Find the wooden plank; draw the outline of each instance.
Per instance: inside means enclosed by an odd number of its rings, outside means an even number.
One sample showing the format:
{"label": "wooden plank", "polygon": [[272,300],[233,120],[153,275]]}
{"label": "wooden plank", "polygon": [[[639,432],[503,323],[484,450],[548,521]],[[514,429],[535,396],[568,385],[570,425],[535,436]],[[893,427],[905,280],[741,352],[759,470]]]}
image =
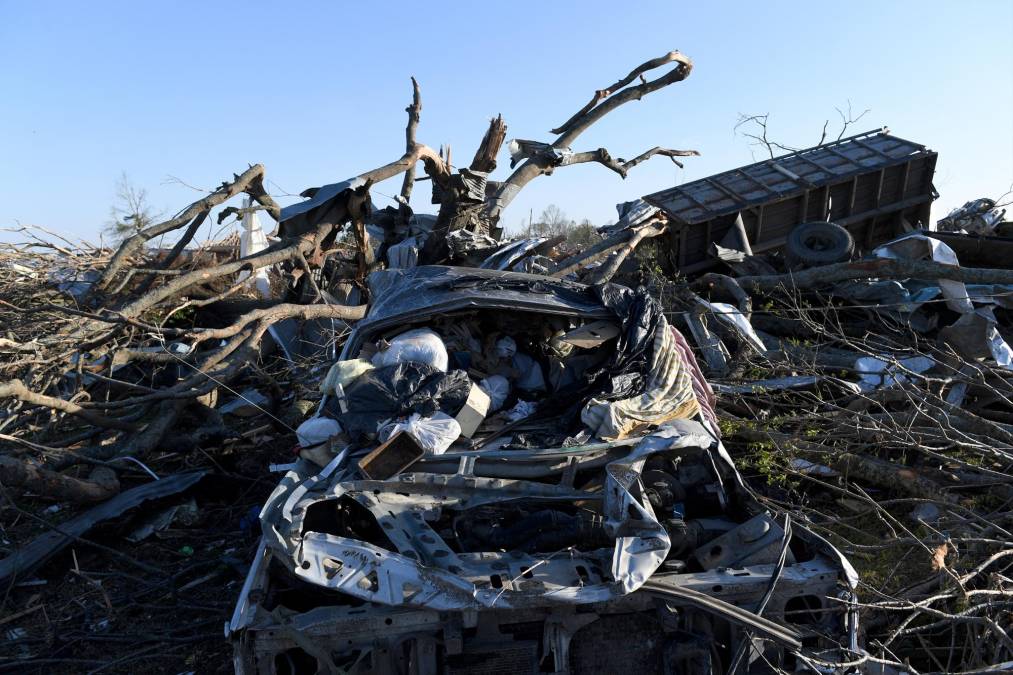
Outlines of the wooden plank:
{"label": "wooden plank", "polygon": [[759,179],[746,173],[741,169],[735,169],[734,173],[743,177],[764,189],[772,196],[778,193],[768,185]]}
{"label": "wooden plank", "polygon": [[910,175],[911,166],[912,162],[905,163],[902,175],[902,180],[900,194],[900,199],[902,200],[906,198],[906,194]]}
{"label": "wooden plank", "polygon": [[781,174],[798,183],[802,183],[801,177],[793,172],[782,166],[776,162],[771,162],[770,166],[776,171]]}
{"label": "wooden plank", "polygon": [[823,173],[827,174],[831,176],[837,175],[836,172],[812,159],[806,154],[800,154],[797,158],[808,163],[813,166],[819,171]]}
{"label": "wooden plank", "polygon": [[842,159],[863,171],[870,171],[872,167],[866,167],[855,160],[829,146],[825,149],[830,153],[839,158]]}
{"label": "wooden plank", "polygon": [[702,202],[689,192],[684,189],[683,196],[684,196],[695,204],[706,213],[711,217],[715,217],[713,211],[708,207],[706,203]]}
{"label": "wooden plank", "polygon": [[892,162],[896,159],[883,151],[867,143],[860,139],[857,138],[853,140],[854,143],[875,153],[883,157]]}
{"label": "wooden plank", "polygon": [[[860,223],[865,220],[914,207],[921,207],[930,205],[932,200],[931,194],[911,198],[898,203],[892,203],[878,209],[868,210],[834,221],[840,225],[846,227]],[[782,236],[763,241],[758,238],[756,243],[751,244],[755,255],[761,253],[779,248],[783,246],[788,237]],[[685,260],[680,261],[679,270],[685,274],[690,274],[710,268],[716,265],[716,261],[709,259],[700,261],[687,265]]]}
{"label": "wooden plank", "polygon": [[582,349],[587,349],[599,346],[605,342],[616,337],[621,333],[620,328],[616,323],[605,320],[599,320],[584,325],[568,332],[558,338],[558,340]]}
{"label": "wooden plank", "polygon": [[704,179],[705,181],[737,203],[748,201],[744,196],[736,193],[732,190],[715,179],[715,177],[709,177]]}

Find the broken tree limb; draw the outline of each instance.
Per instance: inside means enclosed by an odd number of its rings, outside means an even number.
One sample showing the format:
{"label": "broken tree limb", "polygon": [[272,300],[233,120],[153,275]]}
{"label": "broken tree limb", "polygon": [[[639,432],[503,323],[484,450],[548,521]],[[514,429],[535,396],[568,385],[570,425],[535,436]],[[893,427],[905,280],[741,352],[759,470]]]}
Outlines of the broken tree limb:
{"label": "broken tree limb", "polygon": [[592,285],[602,284],[612,278],[626,259],[637,247],[643,239],[659,236],[667,230],[667,222],[654,223],[650,222],[635,229],[628,240],[614,251],[609,259],[597,269],[593,270],[587,282]]}
{"label": "broken tree limb", "polygon": [[[210,211],[206,210],[198,214],[188,226],[182,237],[176,243],[166,257],[157,268],[161,270],[168,270],[186,247],[190,243],[197,232],[210,213]],[[148,290],[155,279],[157,275],[152,273],[139,285],[138,292],[142,294]],[[127,283],[129,276],[126,276],[122,284]]]}
{"label": "broken tree limb", "polygon": [[942,491],[939,484],[907,466],[897,464],[866,455],[860,455],[853,453],[840,453],[830,455],[831,465],[846,477],[853,477],[881,487],[923,498],[947,502],[955,500],[952,495]]}
{"label": "broken tree limb", "polygon": [[363,180],[371,180],[375,183],[383,181],[406,171],[408,167],[419,161],[423,162],[427,173],[432,179],[442,183],[449,179],[450,171],[443,159],[436,151],[425,145],[416,143],[414,147],[399,159],[385,165],[359,175],[356,179]]}
{"label": "broken tree limb", "polygon": [[782,446],[796,453],[814,454],[834,468],[846,477],[852,477],[885,488],[923,498],[947,502],[957,501],[951,496],[943,492],[940,485],[907,466],[897,464],[866,455],[838,451],[833,447],[805,439],[796,435],[775,431],[742,427],[735,429],[732,435],[753,442],[772,442],[778,446]]}
{"label": "broken tree limb", "polygon": [[109,446],[109,455],[100,459],[111,459],[117,457],[130,456],[141,459],[157,448],[162,440],[172,429],[176,428],[179,416],[187,402],[176,400],[167,400],[160,403],[154,410],[151,421],[144,429],[130,437],[116,446]]}
{"label": "broken tree limb", "polygon": [[495,170],[497,165],[496,158],[505,139],[507,126],[503,120],[501,114],[489,121],[489,127],[485,133],[473,159],[469,167],[473,171],[479,171],[489,173]]}
{"label": "broken tree limb", "polygon": [[[560,127],[552,132],[561,134],[550,146],[560,151],[571,147],[574,141],[591,126],[603,117],[622,105],[634,100],[639,100],[644,96],[688,77],[692,69],[692,60],[675,50],[663,56],[643,63],[624,78],[607,88],[596,92],[591,101]],[[543,153],[526,160],[500,185],[486,202],[482,217],[492,226],[498,221],[500,214],[512,201],[523,187],[536,177],[551,172],[553,161]],[[625,87],[643,73],[668,64],[676,64],[670,71],[652,81],[647,81],[641,77],[642,83],[631,87]]]}
{"label": "broken tree limb", "polygon": [[268,308],[256,309],[241,316],[231,325],[225,328],[201,329],[190,334],[200,342],[212,339],[222,339],[234,336],[250,323],[257,322],[275,323],[290,318],[298,318],[303,320],[324,319],[338,319],[348,321],[356,321],[364,317],[367,309],[366,305],[353,306],[320,304],[306,305],[283,303]]}
{"label": "broken tree limb", "polygon": [[[190,205],[171,219],[144,229],[125,240],[113,256],[94,288],[101,290],[107,289],[116,275],[127,263],[130,258],[141,251],[147,241],[177,229],[194,220],[201,212],[208,211],[238,194],[249,189],[253,192],[250,196],[259,202],[266,197],[261,183],[264,173],[263,165],[255,164],[230,182],[226,181],[215,191]],[[277,209],[277,204],[267,198]]]}
{"label": "broken tree limb", "polygon": [[625,179],[631,168],[655,155],[669,156],[678,166],[683,167],[682,163],[674,159],[675,156],[698,156],[700,152],[693,150],[675,150],[656,147],[627,162],[621,158],[613,158],[605,147],[590,151],[559,153],[552,146],[531,141],[515,140],[512,144],[512,152],[517,148],[518,155],[512,159],[512,166],[523,156],[541,159],[545,164],[543,173],[548,175],[557,167],[586,163],[596,162],[615,172]]}
{"label": "broken tree limb", "polygon": [[873,259],[839,263],[812,268],[785,274],[744,276],[736,279],[742,287],[760,291],[767,291],[782,287],[811,288],[842,281],[861,279],[900,279],[913,278],[934,280],[945,279],[976,284],[1013,284],[1013,269],[969,268],[928,261],[901,260],[878,258]]}
{"label": "broken tree limb", "polygon": [[682,150],[668,149],[657,146],[648,150],[629,161],[619,160],[627,171],[637,165],[657,155],[669,157],[673,163],[683,169],[684,165],[676,159],[676,157],[699,156],[699,152],[695,150]]}
{"label": "broken tree limb", "polygon": [[75,403],[29,390],[21,380],[15,379],[0,384],[0,399],[7,398],[14,398],[33,405],[43,406],[79,417],[83,420],[97,426],[112,429],[132,431],[137,429],[137,425],[87,410]]}
{"label": "broken tree limb", "polygon": [[[406,140],[406,153],[411,152],[416,144],[416,136],[422,108],[420,88],[416,79],[411,77],[413,92],[412,103],[404,109],[408,114],[408,121],[405,132]],[[411,211],[408,204],[415,181],[416,166],[413,162],[405,171],[400,194],[401,200],[399,204],[399,218],[402,223],[407,224]]]}
{"label": "broken tree limb", "polygon": [[119,492],[120,484],[115,472],[105,467],[96,467],[90,479],[85,480],[76,478],[46,469],[21,459],[9,456],[0,456],[0,483],[9,488],[16,487],[58,501],[69,501],[78,503],[99,502],[110,498]]}
{"label": "broken tree limb", "polygon": [[[608,238],[583,251],[561,261],[549,275],[555,277],[563,277],[597,261],[603,259],[625,245],[635,236],[635,229],[624,229],[614,234]],[[648,221],[643,227],[651,226],[654,221]]]}
{"label": "broken tree limb", "polygon": [[[596,91],[589,102],[569,119],[559,127],[552,129],[550,133],[557,134],[563,134],[572,128],[579,120],[593,109],[602,101],[632,82],[638,77],[649,71],[673,62],[677,62],[688,71],[692,66],[691,60],[676,50],[662,56],[647,61],[633,69],[628,75],[608,87]],[[687,71],[682,79],[689,75]]]}
{"label": "broken tree limb", "polygon": [[713,273],[706,273],[697,279],[691,286],[696,290],[706,288],[722,290],[734,299],[739,309],[748,321],[752,319],[752,303],[751,298],[742,288],[736,279],[723,274]]}

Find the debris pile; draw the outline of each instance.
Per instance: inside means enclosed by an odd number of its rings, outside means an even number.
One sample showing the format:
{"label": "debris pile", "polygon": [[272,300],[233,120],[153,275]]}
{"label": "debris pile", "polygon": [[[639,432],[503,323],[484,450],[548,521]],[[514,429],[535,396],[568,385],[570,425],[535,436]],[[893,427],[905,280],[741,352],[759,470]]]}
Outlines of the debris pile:
{"label": "debris pile", "polygon": [[[788,251],[751,262],[751,266],[729,265],[728,274],[709,273],[670,293],[672,309],[682,312],[708,367],[725,442],[754,484],[763,485],[761,502],[771,509],[784,509],[841,550],[856,568],[867,666],[910,672],[972,672],[990,666],[1010,667],[1012,654],[1006,634],[1011,618],[1009,569],[1013,561],[1010,530],[1013,520],[1013,447],[1010,443],[1013,317],[1009,312],[1013,275],[999,245],[991,258],[984,251],[1000,240],[976,235],[917,230],[867,251],[856,250],[839,262],[813,267],[799,266]],[[945,241],[975,247],[987,268],[965,267]],[[750,274],[761,264],[770,268],[769,274]],[[673,284],[662,278],[658,290]]]}
{"label": "debris pile", "polygon": [[[688,77],[691,60],[671,51],[600,91],[545,142],[511,140],[511,175],[492,179],[508,129],[495,117],[466,168],[417,141],[422,92],[414,79],[403,158],[350,179],[313,189],[284,209],[265,191],[265,168],[254,165],[164,222],[142,229],[112,250],[22,227],[27,242],[0,250],[0,579],[6,588],[0,668],[15,671],[236,670],[249,673],[554,672],[954,672],[1010,662],[1013,394],[1010,302],[1013,274],[1004,260],[1002,206],[981,199],[946,217],[944,232],[927,230],[935,152],[882,131],[854,136],[625,203],[594,245],[568,249],[560,237],[504,237],[500,215],[527,182],[573,163],[597,162],[621,175],[655,155],[676,159],[696,152],[655,147],[630,160],[570,148],[582,133],[615,108]],[[232,218],[242,233],[210,245],[191,246],[213,212],[219,224]],[[371,186],[404,174],[396,207],[375,207]],[[415,213],[408,204],[416,182],[431,188],[437,215]],[[168,250],[149,247],[167,233],[178,238]],[[264,214],[278,223],[270,236],[258,224]]]}

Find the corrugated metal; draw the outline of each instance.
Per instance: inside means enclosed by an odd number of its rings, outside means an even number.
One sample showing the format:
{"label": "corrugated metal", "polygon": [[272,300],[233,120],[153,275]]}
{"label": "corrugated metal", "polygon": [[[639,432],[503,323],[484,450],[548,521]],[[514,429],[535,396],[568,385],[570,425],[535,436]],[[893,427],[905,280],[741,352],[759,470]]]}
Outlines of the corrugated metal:
{"label": "corrugated metal", "polygon": [[917,157],[936,154],[924,146],[890,135],[884,129],[865,133],[735,169],[646,196],[646,201],[664,210],[676,223],[695,224],[740,211],[749,207],[797,196],[815,187],[820,187],[895,165],[906,163]]}

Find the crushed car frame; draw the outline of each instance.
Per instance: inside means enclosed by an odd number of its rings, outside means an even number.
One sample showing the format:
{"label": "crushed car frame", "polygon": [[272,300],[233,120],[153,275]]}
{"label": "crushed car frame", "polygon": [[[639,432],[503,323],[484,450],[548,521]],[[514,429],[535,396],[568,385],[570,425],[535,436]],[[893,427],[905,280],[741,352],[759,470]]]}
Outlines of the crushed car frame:
{"label": "crushed car frame", "polygon": [[[348,338],[341,358],[355,358],[364,346],[411,328],[482,315],[488,323],[512,315],[570,330],[608,319],[617,325],[619,334],[595,346],[608,373],[580,380],[565,398],[571,412],[551,407],[465,446],[423,456],[402,472],[383,480],[366,479],[353,460],[377,446],[346,445],[323,467],[302,459],[284,477],[262,510],[263,539],[225,634],[233,641],[238,673],[490,673],[513,672],[588,673],[634,672],[697,673],[802,671],[841,672],[859,653],[854,569],[832,545],[788,518],[765,510],[748,489],[722,445],[708,397],[712,396],[684,342],[648,294],[618,286],[590,287],[537,275],[442,267],[377,272],[370,277],[371,310]],[[572,436],[552,446],[525,445],[505,433],[526,428],[564,435],[573,409],[609,404],[608,389],[633,376],[646,423],[622,428],[615,438]],[[671,382],[690,382],[697,405],[670,410]],[[685,379],[665,374],[676,367]]]}

